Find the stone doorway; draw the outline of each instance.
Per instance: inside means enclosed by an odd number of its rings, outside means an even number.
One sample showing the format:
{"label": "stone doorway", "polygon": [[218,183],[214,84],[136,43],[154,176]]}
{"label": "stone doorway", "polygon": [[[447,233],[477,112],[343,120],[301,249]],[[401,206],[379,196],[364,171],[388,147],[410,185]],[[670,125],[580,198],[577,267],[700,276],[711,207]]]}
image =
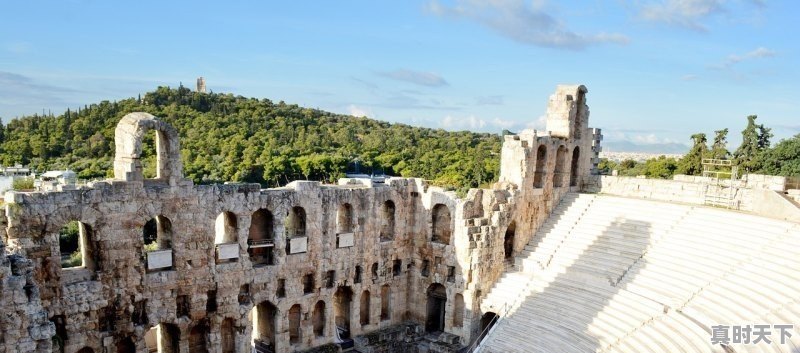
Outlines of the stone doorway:
{"label": "stone doorway", "polygon": [[446,294],[446,290],[444,286],[437,283],[435,283],[430,285],[427,291],[428,298],[427,303],[427,309],[426,332],[440,332],[444,331],[445,323],[445,311],[447,298]]}
{"label": "stone doorway", "polygon": [[337,338],[346,339],[350,338],[350,322],[353,293],[350,287],[345,286],[339,287],[334,295],[334,317],[336,333]]}
{"label": "stone doorway", "polygon": [[515,226],[516,228],[515,222],[511,222],[507,229],[505,233],[504,242],[504,259],[508,262],[513,262],[514,254],[515,232]]}

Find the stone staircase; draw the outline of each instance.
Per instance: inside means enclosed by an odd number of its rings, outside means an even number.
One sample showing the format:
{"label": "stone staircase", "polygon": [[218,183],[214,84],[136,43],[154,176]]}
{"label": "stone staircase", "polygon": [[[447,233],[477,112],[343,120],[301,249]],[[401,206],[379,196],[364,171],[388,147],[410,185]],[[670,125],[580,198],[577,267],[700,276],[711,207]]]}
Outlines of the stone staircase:
{"label": "stone staircase", "polygon": [[730,352],[800,352],[800,335],[795,335],[790,345],[710,345],[710,326],[719,324],[788,323],[800,327],[800,258],[800,225],[730,211],[600,195],[568,194],[515,260],[517,267],[504,273],[481,303],[481,309],[499,314],[500,319],[476,351],[486,353],[547,352]]}

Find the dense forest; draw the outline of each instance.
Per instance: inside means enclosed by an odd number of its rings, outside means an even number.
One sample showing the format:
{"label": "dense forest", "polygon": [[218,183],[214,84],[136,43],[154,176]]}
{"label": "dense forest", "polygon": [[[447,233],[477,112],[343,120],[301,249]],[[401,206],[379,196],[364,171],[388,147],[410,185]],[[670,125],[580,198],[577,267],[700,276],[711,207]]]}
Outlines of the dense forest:
{"label": "dense forest", "polygon": [[[194,92],[184,87],[175,88],[159,87],[155,92],[117,102],[105,101],[55,115],[34,115],[17,118],[0,125],[0,165],[24,164],[38,171],[71,168],[83,179],[103,178],[113,176],[114,130],[120,118],[129,112],[144,111],[159,117],[176,127],[180,134],[185,175],[196,183],[210,183],[230,181],[260,183],[266,186],[278,186],[297,179],[334,181],[348,171],[384,172],[388,175],[411,176],[432,180],[435,184],[461,190],[486,185],[496,180],[499,172],[499,153],[501,146],[501,136],[497,134],[458,132],[415,127],[332,113],[264,99],[247,98],[228,94]],[[146,176],[152,177],[155,172],[154,135],[151,131],[146,137],[143,155]]]}
{"label": "dense forest", "polygon": [[742,132],[742,142],[734,152],[729,152],[727,138],[729,130],[727,128],[714,131],[714,138],[710,146],[705,133],[697,133],[690,136],[693,145],[686,155],[679,159],[669,158],[663,156],[642,162],[637,162],[633,160],[625,160],[618,163],[606,159],[602,159],[598,167],[602,173],[608,173],[612,170],[617,170],[620,176],[634,176],[643,175],[650,178],[671,179],[675,174],[696,175],[702,175],[703,171],[702,159],[729,159],[738,169],[739,174],[751,173],[786,176],[800,176],[800,134],[783,140],[772,146],[771,141],[773,135],[770,128],[756,123],[757,115],[747,116],[747,123]]}

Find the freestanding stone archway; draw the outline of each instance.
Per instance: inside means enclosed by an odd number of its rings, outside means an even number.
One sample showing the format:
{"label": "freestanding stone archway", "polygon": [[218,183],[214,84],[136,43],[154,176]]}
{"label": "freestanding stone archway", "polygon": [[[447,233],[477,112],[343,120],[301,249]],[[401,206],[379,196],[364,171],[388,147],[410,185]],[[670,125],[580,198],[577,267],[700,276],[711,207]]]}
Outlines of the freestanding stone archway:
{"label": "freestanding stone archway", "polygon": [[155,179],[168,181],[171,186],[183,179],[183,174],[178,133],[174,127],[150,114],[142,112],[136,112],[125,115],[118,124],[115,130],[115,150],[114,171],[115,179],[127,181],[139,181],[144,180],[141,161],[142,147],[142,141],[145,134],[152,129],[156,132],[157,169]]}

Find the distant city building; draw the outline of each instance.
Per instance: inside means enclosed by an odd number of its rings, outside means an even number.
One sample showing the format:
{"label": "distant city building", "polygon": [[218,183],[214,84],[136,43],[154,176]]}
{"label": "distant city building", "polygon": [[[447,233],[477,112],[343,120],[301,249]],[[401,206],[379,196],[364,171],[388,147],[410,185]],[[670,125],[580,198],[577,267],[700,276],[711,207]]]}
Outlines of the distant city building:
{"label": "distant city building", "polygon": [[650,153],[630,152],[608,152],[602,151],[599,155],[600,158],[605,158],[612,161],[619,162],[626,160],[633,160],[637,162],[643,162],[649,159],[657,158],[661,156],[664,156],[668,158],[672,158],[679,159],[683,157],[683,154]]}
{"label": "distant city building", "polygon": [[77,175],[74,171],[68,170],[62,171],[49,171],[44,173],[34,181],[34,188],[38,191],[58,191],[74,189],[77,183]]}
{"label": "distant city building", "polygon": [[204,93],[206,93],[206,85],[205,80],[203,77],[199,77],[197,80],[196,88],[197,92]]}
{"label": "distant city building", "polygon": [[17,165],[9,167],[4,167],[0,166],[0,192],[4,192],[12,189],[14,180],[22,178],[29,177],[30,173],[30,169],[21,165]]}

